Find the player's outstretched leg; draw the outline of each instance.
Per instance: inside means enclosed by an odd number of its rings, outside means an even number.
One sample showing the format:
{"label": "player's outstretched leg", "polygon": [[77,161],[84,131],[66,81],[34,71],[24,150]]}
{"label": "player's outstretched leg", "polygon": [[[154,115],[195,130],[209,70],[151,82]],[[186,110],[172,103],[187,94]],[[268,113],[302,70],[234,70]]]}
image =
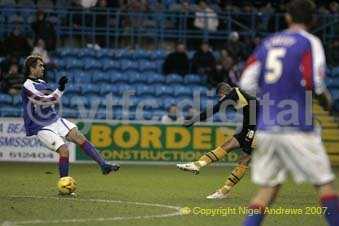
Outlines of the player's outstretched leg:
{"label": "player's outstretched leg", "polygon": [[206,198],[209,199],[223,199],[228,197],[230,192],[232,189],[243,177],[246,174],[251,157],[251,155],[245,154],[241,159],[238,164],[233,170],[222,187],[212,194],[207,196]]}
{"label": "player's outstretched leg", "polygon": [[243,223],[243,226],[260,226],[262,223],[264,219],[265,215],[265,211],[266,207],[267,207],[274,202],[275,198],[276,198],[281,186],[279,184],[273,187],[265,186],[260,187],[259,191],[251,202],[249,206],[249,207],[253,212],[253,214],[248,214],[248,215]]}
{"label": "player's outstretched leg", "polygon": [[221,146],[207,153],[200,157],[198,161],[187,163],[177,164],[177,168],[181,169],[182,170],[191,172],[195,174],[199,174],[200,169],[203,167],[220,160],[224,158],[226,154],[227,154],[232,150],[235,148],[239,147],[239,143],[233,136],[231,139],[226,142]]}
{"label": "player's outstretched leg", "polygon": [[58,163],[59,169],[59,174],[60,178],[63,177],[65,177],[69,175],[69,151],[66,145],[65,144],[60,147],[59,147],[57,151],[59,154],[59,165]]}
{"label": "player's outstretched leg", "polygon": [[329,225],[330,226],[332,226],[339,225],[339,202],[338,197],[335,190],[334,189],[332,183],[328,183],[328,184],[317,186],[321,202],[322,207],[326,208],[326,213],[325,211],[324,215]]}
{"label": "player's outstretched leg", "polygon": [[98,163],[98,164],[101,168],[102,173],[105,175],[109,174],[111,172],[118,171],[120,167],[118,164],[109,164],[104,160],[96,149],[76,128],[73,128],[67,135],[67,139],[77,144],[81,147],[85,154]]}

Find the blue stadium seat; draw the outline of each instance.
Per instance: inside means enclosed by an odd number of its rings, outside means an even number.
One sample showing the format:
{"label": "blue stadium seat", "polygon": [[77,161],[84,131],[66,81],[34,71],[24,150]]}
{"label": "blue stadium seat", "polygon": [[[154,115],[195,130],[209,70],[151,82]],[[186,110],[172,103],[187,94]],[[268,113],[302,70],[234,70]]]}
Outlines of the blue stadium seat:
{"label": "blue stadium seat", "polygon": [[82,106],[88,107],[89,105],[88,97],[77,96],[73,96],[70,100],[70,107],[71,107],[76,110],[80,110],[78,108],[79,105]]}
{"label": "blue stadium seat", "polygon": [[118,94],[121,95],[127,92],[131,92],[135,91],[134,87],[130,85],[126,84],[122,84],[118,86]]}
{"label": "blue stadium seat", "polygon": [[178,97],[186,96],[191,97],[192,97],[193,92],[192,91],[191,87],[189,86],[177,85],[174,90],[174,95]]}
{"label": "blue stadium seat", "polygon": [[93,83],[101,83],[110,82],[111,80],[110,76],[108,75],[110,74],[108,74],[100,71],[96,73],[91,76],[92,78]]}
{"label": "blue stadium seat", "polygon": [[137,72],[127,72],[125,73],[129,80],[127,80],[131,83],[147,83],[147,77],[143,76],[145,75]]}
{"label": "blue stadium seat", "polygon": [[96,57],[96,50],[92,48],[83,48],[79,49],[78,57]]}
{"label": "blue stadium seat", "polygon": [[165,58],[167,54],[165,50],[161,49],[153,51],[151,53],[151,59],[156,60],[163,59]]}
{"label": "blue stadium seat", "polygon": [[23,109],[11,106],[7,106],[7,107],[2,108],[0,114],[1,112],[1,117],[21,117],[23,115],[22,110]]}
{"label": "blue stadium seat", "polygon": [[17,96],[13,96],[12,102],[15,107],[20,108],[22,107],[22,102],[23,104],[21,95],[15,95]]}
{"label": "blue stadium seat", "polygon": [[184,79],[185,83],[188,84],[197,84],[201,83],[201,79],[200,77],[202,76],[194,74],[193,74],[189,74],[185,76]]}
{"label": "blue stadium seat", "polygon": [[59,70],[64,69],[66,66],[67,60],[63,58],[54,58],[53,60]]}
{"label": "blue stadium seat", "polygon": [[74,75],[74,83],[77,84],[82,84],[91,83],[91,76],[88,74],[85,75],[84,73],[82,73]]}
{"label": "blue stadium seat", "polygon": [[183,78],[182,76],[175,74],[169,74],[171,75],[167,75],[166,78],[166,82],[170,84],[172,83],[177,84],[183,84],[184,79]]}
{"label": "blue stadium seat", "polygon": [[113,85],[105,83],[101,83],[103,84],[98,85],[100,84],[97,85],[100,87],[99,92],[100,90],[100,95],[103,96],[108,95],[106,94],[112,93],[112,87]]}
{"label": "blue stadium seat", "polygon": [[84,95],[95,94],[99,94],[100,92],[100,87],[99,89],[98,85],[85,83],[80,85],[82,86],[82,94]]}
{"label": "blue stadium seat", "polygon": [[123,82],[127,83],[128,82],[128,78],[125,74],[114,71],[114,73],[109,72],[109,75],[111,79],[111,83],[114,84],[119,82]]}
{"label": "blue stadium seat", "polygon": [[166,111],[167,111],[168,108],[172,105],[177,103],[176,99],[172,97],[166,97],[164,98],[163,99],[163,104],[164,102],[163,106],[163,110]]}
{"label": "blue stadium seat", "polygon": [[150,94],[148,95],[154,95],[155,93],[155,87],[153,86],[142,85],[138,85],[136,88],[136,95],[138,96]]}
{"label": "blue stadium seat", "polygon": [[106,71],[107,70],[113,69],[117,70],[120,69],[120,62],[118,61],[112,60],[108,58],[105,58],[101,60],[102,64],[101,63],[102,69]]}
{"label": "blue stadium seat", "polygon": [[157,83],[165,83],[166,79],[166,77],[164,75],[152,72],[147,72],[149,73],[142,73],[145,75],[143,76],[147,78],[148,83],[152,84]]}
{"label": "blue stadium seat", "polygon": [[170,96],[174,95],[174,88],[170,86],[163,85],[159,85],[161,86],[156,87],[156,95],[159,96]]}
{"label": "blue stadium seat", "polygon": [[75,95],[79,95],[81,92],[81,84],[75,83],[76,84],[72,83],[74,84],[70,83],[72,84],[67,85],[66,90],[67,93],[70,94]]}
{"label": "blue stadium seat", "polygon": [[332,77],[334,78],[329,78],[325,80],[326,83],[328,88],[330,89],[335,88],[333,89],[339,88],[339,77]]}
{"label": "blue stadium seat", "polygon": [[11,95],[7,94],[0,94],[0,103],[3,104],[12,104],[13,99]]}
{"label": "blue stadium seat", "polygon": [[151,55],[151,52],[147,51],[143,49],[138,49],[134,51],[134,58],[139,59],[149,59]]}
{"label": "blue stadium seat", "polygon": [[101,69],[102,67],[101,63],[100,61],[90,57],[86,57],[82,59],[83,64],[83,68],[86,70],[93,69]]}
{"label": "blue stadium seat", "polygon": [[156,62],[151,61],[147,60],[139,60],[139,71],[141,72],[154,71],[154,72],[158,71],[158,67],[156,63]]}
{"label": "blue stadium seat", "polygon": [[332,76],[334,77],[338,77],[339,75],[339,67],[336,67],[332,69],[331,72]]}
{"label": "blue stadium seat", "polygon": [[114,51],[114,55],[115,59],[123,60],[124,59],[132,60],[136,59],[134,57],[134,52],[132,50],[126,49],[115,49]]}
{"label": "blue stadium seat", "polygon": [[101,60],[103,59],[101,58],[113,58],[114,56],[114,51],[113,49],[109,49],[105,48],[106,49],[101,49],[98,51],[96,51],[96,57]]}
{"label": "blue stadium seat", "polygon": [[130,70],[134,70],[137,71],[139,67],[138,62],[130,60],[129,60],[123,59],[125,60],[121,60],[121,62],[120,66],[122,71]]}
{"label": "blue stadium seat", "polygon": [[338,112],[339,112],[339,99],[338,99],[334,101],[334,110]]}
{"label": "blue stadium seat", "polygon": [[74,58],[67,58],[66,61],[66,69],[70,69],[81,68],[83,67],[83,64],[81,60]]}

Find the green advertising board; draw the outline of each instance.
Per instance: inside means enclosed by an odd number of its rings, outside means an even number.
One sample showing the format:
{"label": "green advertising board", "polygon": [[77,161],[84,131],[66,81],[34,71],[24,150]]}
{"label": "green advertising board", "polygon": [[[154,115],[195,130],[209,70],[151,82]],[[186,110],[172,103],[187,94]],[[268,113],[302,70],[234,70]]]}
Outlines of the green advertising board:
{"label": "green advertising board", "polygon": [[[222,144],[234,134],[235,126],[198,125],[188,128],[178,125],[151,124],[133,123],[113,123],[91,122],[78,122],[77,124],[80,130],[86,127],[85,135],[95,146],[106,160],[113,161],[127,161],[182,162],[193,161],[197,159],[203,154]],[[240,154],[240,150],[236,150],[228,154],[222,162],[236,162],[239,158]],[[76,160],[79,161],[89,160],[77,146],[76,153]]]}

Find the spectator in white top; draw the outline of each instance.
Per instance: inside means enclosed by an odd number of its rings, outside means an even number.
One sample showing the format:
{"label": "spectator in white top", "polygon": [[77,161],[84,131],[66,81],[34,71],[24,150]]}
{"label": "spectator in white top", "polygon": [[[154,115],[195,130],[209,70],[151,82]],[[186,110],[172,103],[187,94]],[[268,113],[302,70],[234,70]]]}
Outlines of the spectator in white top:
{"label": "spectator in white top", "polygon": [[45,44],[44,40],[40,39],[38,39],[38,40],[34,48],[33,47],[32,55],[39,55],[43,60],[46,64],[50,64],[51,62],[50,58],[46,49],[45,48]]}
{"label": "spectator in white top", "polygon": [[217,13],[207,5],[205,1],[201,1],[200,0],[199,5],[197,12],[195,14],[194,26],[202,30],[206,30],[210,32],[212,32],[216,31],[219,24]]}
{"label": "spectator in white top", "polygon": [[167,114],[163,115],[161,119],[161,122],[166,124],[169,123],[182,123],[184,122],[184,118],[182,117],[178,111],[178,109],[176,105],[174,104],[170,106],[167,111]]}

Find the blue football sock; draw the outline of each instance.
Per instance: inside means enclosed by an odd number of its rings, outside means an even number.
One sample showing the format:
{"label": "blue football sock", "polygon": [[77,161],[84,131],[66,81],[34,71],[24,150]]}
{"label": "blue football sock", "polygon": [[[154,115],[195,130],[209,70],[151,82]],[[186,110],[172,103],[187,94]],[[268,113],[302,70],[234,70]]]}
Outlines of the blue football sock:
{"label": "blue football sock", "polygon": [[105,163],[105,161],[98,152],[92,144],[86,140],[81,146],[84,152],[91,158],[95,161],[101,166],[103,166]]}
{"label": "blue football sock", "polygon": [[327,208],[327,209],[324,215],[326,219],[329,224],[329,226],[338,226],[339,224],[339,206],[338,197],[335,195],[327,195],[329,196],[325,196],[321,197],[321,200],[322,206]]}
{"label": "blue football sock", "polygon": [[249,208],[249,209],[256,210],[256,213],[250,214],[246,217],[244,222],[243,225],[246,226],[260,226],[262,221],[263,221],[264,217],[265,216],[263,211],[264,209],[265,208],[259,205],[251,205]]}
{"label": "blue football sock", "polygon": [[68,176],[69,168],[69,159],[68,157],[60,156],[59,161],[59,171],[60,177],[63,177]]}

